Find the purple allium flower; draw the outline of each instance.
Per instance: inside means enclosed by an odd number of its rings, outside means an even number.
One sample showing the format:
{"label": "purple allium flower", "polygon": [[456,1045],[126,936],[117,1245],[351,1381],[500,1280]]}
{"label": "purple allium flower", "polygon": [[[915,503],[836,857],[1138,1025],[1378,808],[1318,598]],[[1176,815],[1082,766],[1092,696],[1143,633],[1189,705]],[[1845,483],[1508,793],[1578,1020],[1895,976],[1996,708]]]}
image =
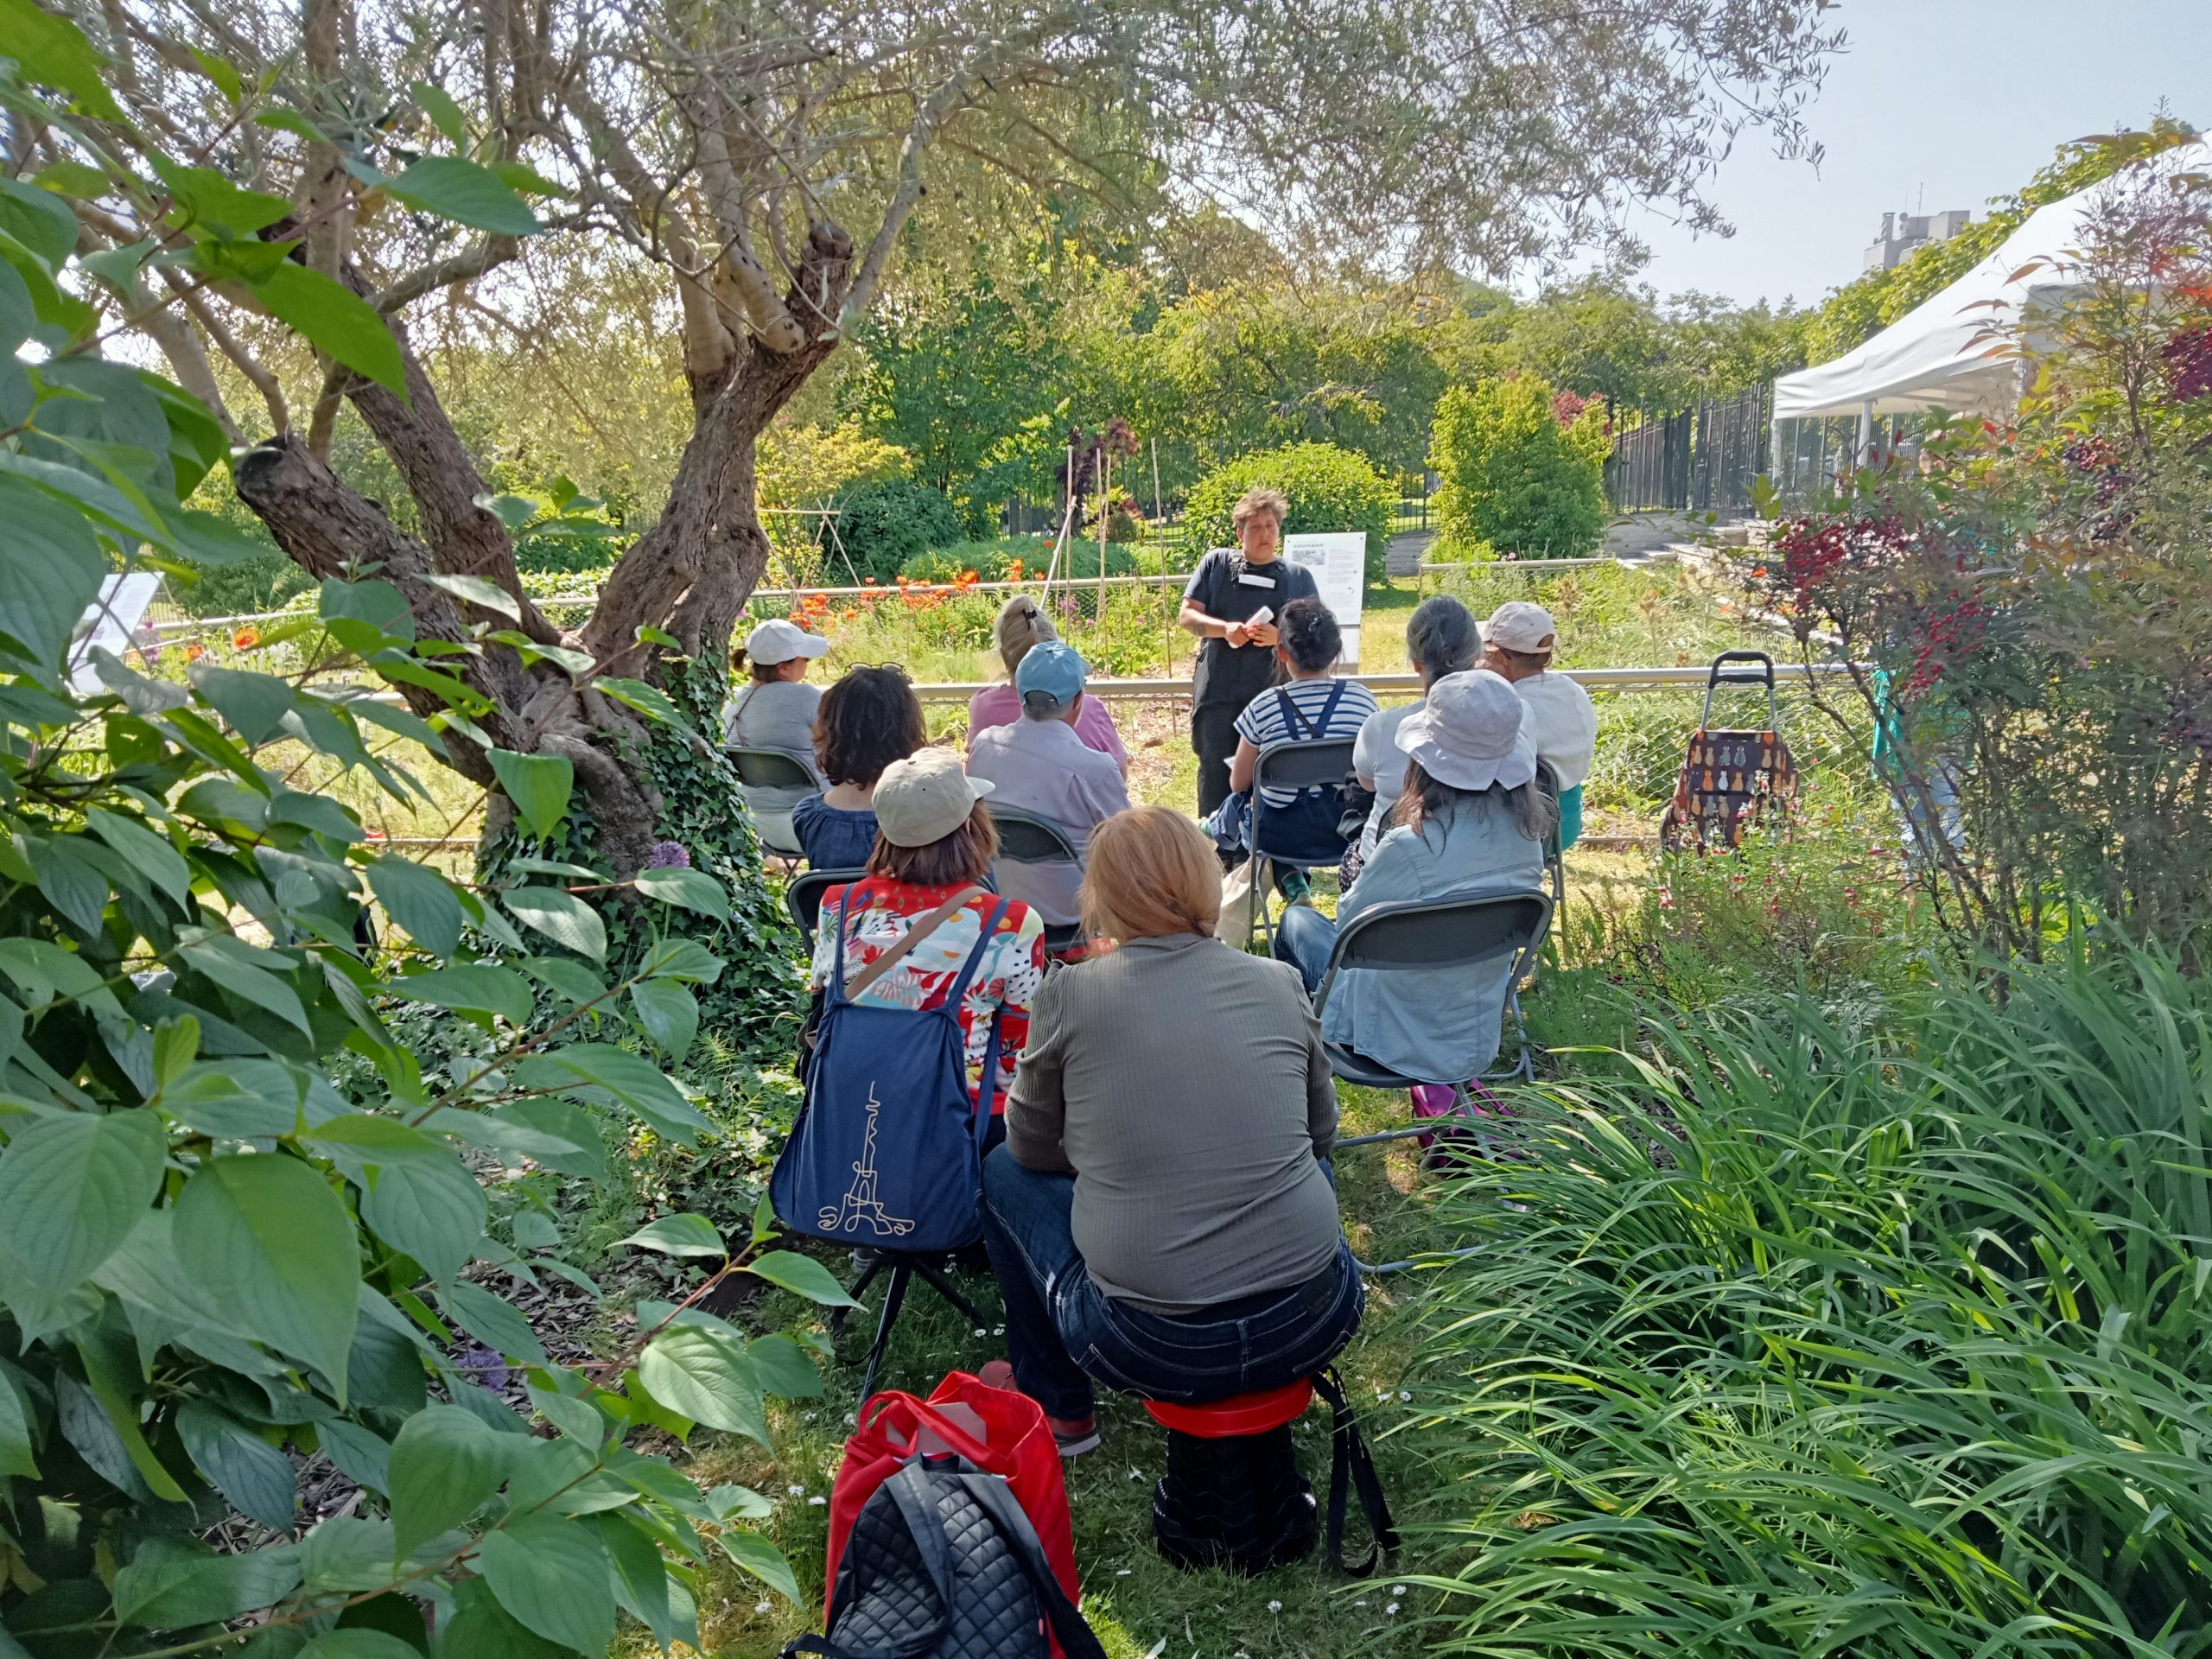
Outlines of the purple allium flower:
{"label": "purple allium flower", "polygon": [[505,1389],[509,1380],[509,1373],[503,1357],[495,1350],[480,1346],[464,1351],[455,1360],[456,1368],[466,1374],[473,1374],[477,1381],[495,1393]]}
{"label": "purple allium flower", "polygon": [[691,860],[686,849],[677,842],[664,839],[653,842],[646,864],[648,869],[691,868]]}
{"label": "purple allium flower", "polygon": [[1080,607],[1074,595],[1065,595],[1058,602],[1058,608],[1064,616],[1072,617],[1077,615]]}

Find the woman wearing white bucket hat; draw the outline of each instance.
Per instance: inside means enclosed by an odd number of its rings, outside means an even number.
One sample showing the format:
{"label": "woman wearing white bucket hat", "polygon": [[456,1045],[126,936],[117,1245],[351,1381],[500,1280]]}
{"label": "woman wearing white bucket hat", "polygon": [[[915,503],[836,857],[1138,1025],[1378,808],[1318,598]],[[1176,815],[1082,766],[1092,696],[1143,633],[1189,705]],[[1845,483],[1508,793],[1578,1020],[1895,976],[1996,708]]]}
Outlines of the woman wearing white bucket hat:
{"label": "woman wearing white bucket hat", "polygon": [[[1319,987],[1339,925],[1380,904],[1427,902],[1540,887],[1552,807],[1535,785],[1536,755],[1525,733],[1526,707],[1502,677],[1478,668],[1436,680],[1421,708],[1398,728],[1395,745],[1408,760],[1405,784],[1390,828],[1338,905],[1335,921],[1303,904],[1289,907],[1276,936],[1276,955],[1299,968],[1310,992]],[[1476,1077],[1497,1058],[1510,963],[1483,970],[1341,971],[1323,1014],[1323,1035],[1406,1076],[1446,1087]]]}

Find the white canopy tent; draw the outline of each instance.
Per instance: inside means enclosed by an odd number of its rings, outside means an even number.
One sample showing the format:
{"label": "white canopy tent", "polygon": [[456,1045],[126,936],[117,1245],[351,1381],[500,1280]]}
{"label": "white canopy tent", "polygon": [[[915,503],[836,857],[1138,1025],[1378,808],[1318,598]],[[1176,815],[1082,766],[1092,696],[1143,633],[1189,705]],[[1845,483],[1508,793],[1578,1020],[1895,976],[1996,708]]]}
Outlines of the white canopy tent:
{"label": "white canopy tent", "polygon": [[[1940,408],[1959,413],[2004,411],[2019,402],[2021,364],[1993,335],[2017,324],[2031,308],[2056,301],[2077,282],[2064,259],[2080,246],[2099,185],[2035,211],[1995,250],[1966,274],[1853,351],[1827,363],[1781,378],[1775,382],[1772,413],[1779,450],[1779,423],[1784,420],[1855,416],[1860,419],[1862,451],[1874,418]],[[2135,164],[2169,175],[2212,170],[2212,143],[2202,141],[2172,149]]]}

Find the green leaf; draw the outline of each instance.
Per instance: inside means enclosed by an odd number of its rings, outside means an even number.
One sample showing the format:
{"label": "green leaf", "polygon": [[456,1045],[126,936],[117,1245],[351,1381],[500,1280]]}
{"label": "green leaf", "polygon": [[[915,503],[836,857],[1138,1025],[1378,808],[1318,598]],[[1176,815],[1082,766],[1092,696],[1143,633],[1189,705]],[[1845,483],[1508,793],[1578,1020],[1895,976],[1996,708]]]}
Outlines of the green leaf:
{"label": "green leaf", "polygon": [[11,397],[22,403],[22,409],[0,410],[9,426],[15,426],[29,417],[32,394],[22,364],[14,360],[16,352],[32,334],[37,324],[37,314],[27,283],[12,264],[0,260],[0,360],[10,363]]}
{"label": "green leaf", "polygon": [[788,1251],[771,1251],[746,1264],[745,1270],[820,1305],[857,1308],[862,1306],[844,1290],[826,1266],[815,1259]]}
{"label": "green leaf", "polygon": [[547,1640],[585,1654],[603,1654],[613,1640],[616,1610],[613,1570],[596,1525],[589,1522],[539,1515],[524,1517],[481,1540],[478,1567],[503,1606],[514,1618]]}
{"label": "green leaf", "polygon": [[425,156],[383,185],[387,193],[407,205],[471,227],[504,235],[526,237],[543,229],[535,214],[508,186],[487,168],[456,156]]}
{"label": "green leaf", "polygon": [[421,974],[409,976],[389,982],[388,991],[393,996],[456,1010],[494,1014],[518,1028],[528,1024],[534,1007],[534,997],[527,981],[510,969],[480,964],[457,964]]}
{"label": "green leaf", "polygon": [[594,683],[597,690],[632,708],[669,724],[688,730],[689,724],[666,694],[646,683],[626,677],[603,676]]}
{"label": "green leaf", "polygon": [[276,791],[267,808],[267,821],[270,826],[290,824],[307,829],[346,845],[365,840],[361,827],[348,807],[331,797],[285,789]]}
{"label": "green leaf", "polygon": [[389,1631],[362,1626],[336,1628],[315,1637],[301,1649],[296,1659],[423,1659],[422,1650]]}
{"label": "green leaf", "polygon": [[253,117],[254,124],[276,130],[287,131],[311,142],[329,143],[329,138],[321,129],[297,111],[279,108],[261,112]]}
{"label": "green leaf", "polygon": [[359,1314],[359,1259],[355,1226],[335,1192],[306,1162],[282,1154],[219,1157],[206,1160],[187,1183],[177,1203],[174,1235],[181,1266],[197,1279],[239,1327],[276,1350],[314,1367],[330,1381],[343,1405],[348,1353]]}
{"label": "green leaf", "polygon": [[142,1541],[129,1564],[117,1572],[114,1588],[115,1611],[122,1624],[177,1630],[219,1621],[275,1604],[298,1586],[302,1576],[300,1548],[289,1543],[245,1554],[219,1555],[197,1544],[158,1535]]}
{"label": "green leaf", "polygon": [[794,1604],[803,1608],[805,1605],[787,1559],[774,1544],[757,1533],[723,1529],[715,1541],[735,1565]]}
{"label": "green leaf", "polygon": [[45,1119],[17,1131],[0,1157],[0,1252],[10,1255],[48,1294],[58,1295],[85,1281],[121,1245],[159,1192],[166,1154],[166,1136],[159,1116],[149,1111],[127,1109],[100,1115],[77,1113]]}
{"label": "green leaf", "polygon": [[196,690],[219,712],[249,747],[258,746],[278,734],[284,715],[293,709],[296,695],[290,683],[274,676],[219,667],[204,660],[192,664],[188,674]]}
{"label": "green leaf", "polygon": [[37,1477],[40,1471],[35,1456],[35,1411],[30,1400],[18,1379],[20,1374],[4,1361],[0,1361],[0,1478],[16,1476]]}
{"label": "green leaf", "polygon": [[238,70],[224,60],[198,48],[189,47],[188,51],[203,74],[219,89],[232,104],[236,105],[244,99],[244,85]]}
{"label": "green leaf", "polygon": [[181,224],[210,227],[229,239],[250,237],[287,216],[293,206],[286,198],[244,188],[213,167],[181,165],[155,152],[148,159],[183,216]]}
{"label": "green leaf", "polygon": [[584,901],[562,889],[542,887],[528,887],[507,891],[503,896],[505,907],[518,920],[593,961],[603,962],[607,953],[607,939],[603,920]]}
{"label": "green leaf", "polygon": [[694,940],[679,937],[658,940],[646,952],[638,971],[643,976],[710,984],[717,979],[725,963]]}
{"label": "green leaf", "polygon": [[640,1381],[655,1402],[696,1422],[748,1437],[766,1446],[768,1443],[760,1384],[749,1357],[734,1332],[727,1334],[694,1323],[679,1323],[663,1332],[639,1355],[638,1370]]}
{"label": "green leaf", "polygon": [[431,572],[422,578],[428,583],[464,601],[520,621],[519,602],[504,589],[482,577]]}
{"label": "green leaf", "polygon": [[689,1147],[697,1133],[711,1127],[661,1070],[642,1056],[604,1043],[579,1043],[521,1060],[515,1068],[514,1079],[520,1087],[533,1090],[572,1090],[584,1085],[601,1090],[647,1121],[657,1130]]}
{"label": "green leaf", "polygon": [[86,811],[86,826],[156,885],[182,906],[189,903],[192,879],[189,865],[168,839],[139,822],[92,806]]}
{"label": "green leaf", "polygon": [[296,1478],[292,1464],[281,1450],[257,1436],[223,1410],[202,1399],[189,1400],[177,1414],[176,1424],[188,1456],[233,1507],[260,1525],[273,1531],[288,1532],[295,1526],[297,1504]]}
{"label": "green leaf", "polygon": [[367,303],[334,279],[288,260],[251,289],[270,313],[302,335],[316,348],[405,398],[404,368],[398,344],[382,318]]}
{"label": "green leaf", "polygon": [[761,1494],[741,1485],[724,1484],[712,1488],[703,1496],[707,1507],[716,1520],[725,1522],[734,1519],[766,1519],[773,1513],[773,1504]]}
{"label": "green leaf", "polygon": [[[658,1543],[637,1521],[626,1515],[608,1514],[597,1516],[595,1523],[614,1569],[616,1595],[620,1606],[652,1630],[664,1651],[687,1634],[671,1611],[669,1573]],[[688,1638],[696,1642],[695,1630],[688,1633]]]}
{"label": "green leaf", "polygon": [[410,84],[410,88],[419,105],[442,133],[458,149],[465,149],[469,139],[466,117],[456,101],[439,86],[418,80]]}
{"label": "green leaf", "polygon": [[823,1392],[820,1375],[798,1344],[787,1337],[771,1335],[753,1339],[747,1349],[765,1392],[784,1398],[817,1398]]}
{"label": "green leaf", "polygon": [[0,560],[0,631],[20,643],[39,666],[58,666],[80,616],[99,595],[104,568],[97,540],[83,516],[73,507],[16,475],[0,474],[0,523],[7,525],[9,556]]}
{"label": "green leaf", "polygon": [[5,39],[7,55],[16,59],[22,79],[72,93],[86,111],[104,118],[120,121],[124,118],[105,82],[105,64],[82,32],[73,24],[43,10],[29,0],[0,0],[0,39]]}
{"label": "green leaf", "polygon": [[600,1009],[611,1014],[619,1011],[609,1000],[609,988],[601,977],[580,963],[567,958],[531,957],[521,963],[522,969],[568,1001],[581,1006],[597,1003]]}
{"label": "green leaf", "polygon": [[728,920],[730,912],[728,897],[721,884],[705,873],[695,868],[640,869],[633,879],[636,889],[652,898],[721,920]]}
{"label": "green leaf", "polygon": [[485,1192],[449,1147],[392,1117],[355,1112],[329,1120],[308,1133],[310,1143],[327,1153],[362,1192],[361,1217],[377,1235],[419,1262],[439,1280],[450,1280],[467,1264],[484,1231],[487,1216]]}
{"label": "green leaf", "polygon": [[159,1103],[161,1109],[181,1126],[209,1135],[237,1139],[289,1135],[298,1128],[307,1079],[276,1061],[238,1058],[194,1063],[163,1090]]}
{"label": "green leaf", "polygon": [[79,837],[67,836],[35,841],[30,846],[30,859],[39,889],[58,913],[88,937],[99,934],[101,915],[111,895],[110,880],[99,864],[87,855]]}
{"label": "green leaf", "polygon": [[715,1226],[704,1216],[686,1212],[663,1217],[617,1243],[673,1256],[693,1256],[721,1261],[728,1255],[728,1246]]}
{"label": "green leaf", "polygon": [[557,1173],[587,1177],[601,1181],[609,1179],[600,1123],[588,1113],[569,1101],[541,1098],[514,1101],[487,1115],[487,1122],[499,1127],[504,1137],[501,1142]]}
{"label": "green leaf", "polygon": [[396,1554],[404,1556],[426,1541],[470,1520],[507,1478],[512,1453],[508,1440],[457,1405],[432,1404],[408,1419],[392,1445],[390,1458],[390,1499]]}
{"label": "green leaf", "polygon": [[219,934],[180,947],[180,956],[215,982],[226,995],[234,995],[266,1010],[311,1038],[315,1034],[296,991],[283,980],[255,964],[235,939]]}
{"label": "green leaf", "polygon": [[334,1465],[351,1480],[379,1494],[388,1494],[391,1483],[391,1445],[367,1428],[343,1420],[330,1420],[317,1425],[322,1449]]}
{"label": "green leaf", "polygon": [[486,1345],[509,1357],[542,1365],[550,1363],[549,1357],[524,1317],[505,1299],[480,1285],[466,1281],[456,1282],[439,1291],[439,1305],[452,1319]]}
{"label": "green leaf", "polygon": [[[540,840],[550,839],[567,814],[574,785],[574,764],[563,756],[528,754],[494,749],[489,757],[501,787],[512,802],[518,815]],[[602,950],[586,954],[604,955]]]}
{"label": "green leaf", "polygon": [[[59,273],[77,245],[76,216],[67,202],[46,191],[10,177],[0,177],[0,229],[44,262],[49,270]],[[9,41],[7,48],[12,55],[14,41]]]}
{"label": "green leaf", "polygon": [[641,1024],[655,1043],[669,1056],[671,1064],[681,1064],[698,1030],[699,1013],[696,999],[681,986],[668,980],[641,980],[631,985],[630,995]]}
{"label": "green leaf", "polygon": [[458,952],[464,917],[461,902],[446,879],[435,870],[392,853],[378,857],[368,866],[372,889],[392,920],[436,957],[448,957]]}

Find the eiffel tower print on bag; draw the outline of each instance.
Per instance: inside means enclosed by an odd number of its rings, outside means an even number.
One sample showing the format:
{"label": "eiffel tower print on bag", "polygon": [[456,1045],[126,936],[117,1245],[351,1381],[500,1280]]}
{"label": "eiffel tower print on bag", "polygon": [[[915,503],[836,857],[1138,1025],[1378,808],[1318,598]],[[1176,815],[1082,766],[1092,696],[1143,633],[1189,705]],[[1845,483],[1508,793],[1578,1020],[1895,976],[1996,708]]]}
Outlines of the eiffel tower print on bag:
{"label": "eiffel tower print on bag", "polygon": [[[806,1076],[804,1104],[772,1175],[770,1191],[775,1213],[789,1232],[842,1243],[933,1255],[972,1245],[981,1235],[978,1109],[970,1095],[958,1009],[1010,900],[997,899],[955,983],[938,1006],[916,1010],[856,1001],[859,995],[972,899],[991,897],[971,885],[915,921],[899,942],[846,983],[843,945],[851,889],[837,904],[832,975]],[[1001,1027],[995,1015],[982,1073],[988,1090],[1000,1064]]]}

